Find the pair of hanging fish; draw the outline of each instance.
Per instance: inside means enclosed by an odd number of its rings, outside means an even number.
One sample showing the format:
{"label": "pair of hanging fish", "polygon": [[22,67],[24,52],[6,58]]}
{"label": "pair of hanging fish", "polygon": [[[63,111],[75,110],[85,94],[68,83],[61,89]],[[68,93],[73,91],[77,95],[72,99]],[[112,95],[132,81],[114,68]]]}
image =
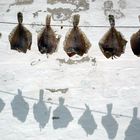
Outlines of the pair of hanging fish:
{"label": "pair of hanging fish", "polygon": [[[29,50],[31,49],[32,39],[32,35],[30,31],[25,27],[22,25],[23,17],[22,13],[20,12],[17,14],[18,24],[13,30],[10,34],[9,36],[9,40],[11,47],[12,50],[16,50],[20,52],[26,53],[28,48]],[[43,54],[44,53],[52,53],[56,50],[58,41],[56,37],[54,32],[50,26],[50,16],[47,16],[46,21],[46,27],[42,29],[38,36],[38,47],[39,51]]]}
{"label": "pair of hanging fish", "polygon": [[[73,20],[73,27],[67,34],[65,38],[64,45],[64,50],[70,58],[76,54],[82,56],[86,53],[87,53],[89,49],[91,46],[91,44],[84,33],[81,30],[78,26],[80,18],[80,15],[74,15]],[[114,17],[113,15],[109,15],[109,19],[111,27],[108,32],[104,35],[102,39],[100,40],[99,45],[102,52],[105,56],[107,58],[112,58],[121,56],[122,53],[124,53],[127,42],[122,35],[122,34],[115,29],[115,22]],[[22,25],[23,17],[22,13],[19,12],[17,15],[18,20],[18,24],[10,34],[9,36],[10,46],[11,44],[11,49],[20,51],[26,53],[27,49],[31,50],[32,39],[32,35],[30,31]],[[57,50],[59,41],[60,38],[56,38],[55,32],[53,30],[50,25],[51,20],[51,16],[48,15],[46,19],[46,25],[41,31],[38,36],[38,48],[40,52],[40,53],[44,54],[44,53],[48,54],[52,54],[53,53]],[[140,31],[138,31],[138,32],[131,36],[131,43],[132,51],[133,51],[135,55],[140,56]]]}

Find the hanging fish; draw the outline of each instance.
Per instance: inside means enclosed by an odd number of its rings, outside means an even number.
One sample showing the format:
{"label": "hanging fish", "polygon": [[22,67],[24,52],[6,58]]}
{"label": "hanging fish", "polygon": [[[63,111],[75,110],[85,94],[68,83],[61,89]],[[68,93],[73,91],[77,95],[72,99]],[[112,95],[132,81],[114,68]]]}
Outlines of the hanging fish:
{"label": "hanging fish", "polygon": [[38,36],[38,48],[40,52],[40,53],[45,54],[43,53],[50,54],[54,53],[57,49],[58,44],[60,37],[60,35],[57,39],[55,33],[51,27],[50,24],[51,20],[51,16],[49,15],[48,14],[46,20],[46,24],[45,28],[42,29]]}
{"label": "hanging fish", "polygon": [[80,18],[80,15],[76,14],[78,15],[74,15],[73,20],[73,28],[71,29],[70,30],[67,34],[65,38],[64,45],[64,50],[67,54],[70,57],[74,56],[76,54],[82,56],[86,53],[87,53],[89,49],[91,46],[91,45],[85,34],[82,32],[78,26]]}
{"label": "hanging fish", "polygon": [[[140,30],[138,31],[132,35],[130,40],[131,46],[133,52],[136,56],[140,57]],[[139,17],[140,19],[140,16]]]}
{"label": "hanging fish", "polygon": [[30,31],[22,25],[23,19],[23,15],[20,11],[17,15],[18,20],[18,24],[13,30],[10,34],[9,36],[9,40],[11,47],[12,50],[16,50],[20,52],[26,53],[28,48],[30,51],[31,49],[32,39],[32,35]]}
{"label": "hanging fish", "polygon": [[113,58],[111,59],[118,57],[122,56],[120,55],[124,53],[126,44],[127,44],[127,41],[126,41],[121,33],[115,29],[115,20],[113,15],[109,15],[109,20],[111,27],[102,38],[99,42],[99,45],[102,52],[105,56],[107,58],[111,58],[109,57]]}

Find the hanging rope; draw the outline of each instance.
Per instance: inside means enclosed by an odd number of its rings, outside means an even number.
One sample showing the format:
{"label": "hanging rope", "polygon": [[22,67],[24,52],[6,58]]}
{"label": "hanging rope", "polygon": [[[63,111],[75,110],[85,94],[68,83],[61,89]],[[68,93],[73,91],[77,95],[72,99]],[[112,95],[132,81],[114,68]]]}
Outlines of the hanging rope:
{"label": "hanging rope", "polygon": [[[131,116],[120,114],[112,113],[113,116],[118,117],[131,118],[133,117]],[[85,108],[70,106],[72,105],[64,105],[67,107],[73,109],[80,110],[84,111],[85,109]],[[0,90],[1,93],[4,93],[10,95],[16,96],[18,94],[14,93],[13,93],[5,91]],[[23,98],[28,99],[33,101],[37,101],[40,99],[25,96],[23,96]],[[91,111],[97,113],[106,115],[104,114],[108,114],[105,112],[91,109]],[[58,105],[60,104],[49,101],[43,101],[46,103],[54,105]]]}
{"label": "hanging rope", "polygon": [[[78,27],[92,28],[108,28],[111,26],[101,25],[90,25],[92,26],[88,25],[79,25]],[[114,26],[117,28],[140,28],[140,26],[130,26],[132,25],[125,26],[121,25],[123,26]],[[23,25],[36,26],[45,26],[45,24],[33,23],[26,23]],[[58,24],[54,24],[50,26],[63,27],[73,27],[73,25],[69,25],[63,24],[65,25],[61,24],[63,25]],[[16,25],[19,23],[11,22],[0,22],[0,24],[10,24],[8,25],[12,24],[10,25]]]}

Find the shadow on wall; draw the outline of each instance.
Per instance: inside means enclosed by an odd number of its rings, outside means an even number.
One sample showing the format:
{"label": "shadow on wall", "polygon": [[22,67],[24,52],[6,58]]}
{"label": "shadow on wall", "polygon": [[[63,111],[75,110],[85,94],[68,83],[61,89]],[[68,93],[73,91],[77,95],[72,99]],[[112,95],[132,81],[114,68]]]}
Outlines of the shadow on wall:
{"label": "shadow on wall", "polygon": [[106,131],[109,139],[110,140],[116,139],[115,138],[117,134],[118,128],[118,124],[114,117],[112,115],[112,109],[113,105],[111,104],[107,104],[107,115],[102,117],[102,124]]}
{"label": "shadow on wall", "polygon": [[[37,100],[37,99],[25,97],[23,98],[21,89],[18,89],[18,94],[16,95],[13,93],[8,92],[0,91],[9,95],[14,95],[14,99],[12,100],[11,105],[13,116],[17,118],[20,122],[25,122],[26,119],[29,111],[29,106],[27,102],[23,99],[25,98],[35,101]],[[60,97],[59,99],[59,103],[58,107],[54,110],[53,115],[53,128],[55,129],[62,128],[66,128],[73,119],[73,117],[70,112],[68,108],[64,105],[64,98]],[[46,103],[47,102],[43,101],[43,97],[44,91],[40,89],[39,99],[38,103],[35,103],[33,107],[33,111],[35,120],[39,123],[39,128],[44,128],[48,122],[50,117],[51,109],[51,107],[47,108]],[[102,124],[106,131],[108,136],[108,139],[111,140],[115,139],[116,136],[118,131],[118,126],[119,126],[112,114],[112,109],[113,105],[111,104],[107,104],[107,115],[103,116],[102,119]],[[140,118],[138,118],[138,108],[136,107],[134,108],[133,109],[133,116],[128,127],[125,132],[125,139],[123,140],[140,140]],[[86,109],[83,114],[78,121],[78,124],[82,126],[82,127],[85,131],[87,135],[92,135],[97,127],[97,125],[92,114],[92,110],[90,110],[89,106],[85,104],[86,108]],[[5,104],[1,98],[0,100],[0,112],[4,109],[5,105]],[[122,117],[126,117],[130,118],[130,116],[124,116]],[[79,108],[74,108],[77,109],[81,109]],[[104,112],[99,112],[102,113],[106,113]],[[57,105],[56,102],[55,105]]]}
{"label": "shadow on wall", "polygon": [[5,104],[1,98],[0,100],[0,112],[4,109],[5,105]]}
{"label": "shadow on wall", "polygon": [[136,107],[134,108],[133,109],[133,116],[132,120],[131,120],[129,125],[126,131],[125,132],[125,140],[140,140],[140,119],[137,117],[138,113],[138,108]]}
{"label": "shadow on wall", "polygon": [[33,107],[33,112],[35,120],[39,123],[40,130],[45,127],[48,122],[50,117],[51,107],[49,107],[49,110],[47,107],[44,101],[43,100],[44,91],[42,89],[40,90],[39,99],[38,103],[35,103]]}
{"label": "shadow on wall", "polygon": [[29,111],[29,105],[28,104],[24,99],[22,95],[22,92],[19,88],[18,91],[18,95],[15,95],[14,99],[12,100],[11,105],[13,116],[17,118],[19,121],[24,122],[25,122],[26,119]]}
{"label": "shadow on wall", "polygon": [[96,128],[97,130],[97,125],[92,114],[90,109],[88,105],[85,104],[86,108],[85,112],[83,114],[78,121],[78,124],[82,126],[82,127],[85,131],[87,135],[88,137],[88,135],[92,135],[94,132]]}
{"label": "shadow on wall", "polygon": [[73,118],[70,111],[68,109],[64,104],[64,98],[60,97],[59,99],[59,103],[58,107],[54,110],[53,115],[53,119],[52,117],[53,121],[53,128],[55,129],[62,128],[66,128],[68,125],[73,119]]}

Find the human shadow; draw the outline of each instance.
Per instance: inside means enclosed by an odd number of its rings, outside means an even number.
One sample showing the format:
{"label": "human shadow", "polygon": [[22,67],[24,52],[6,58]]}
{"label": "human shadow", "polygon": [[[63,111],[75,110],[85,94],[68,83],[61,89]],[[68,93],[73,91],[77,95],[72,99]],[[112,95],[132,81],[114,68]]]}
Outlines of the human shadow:
{"label": "human shadow", "polygon": [[49,107],[49,110],[47,107],[44,101],[43,100],[44,90],[40,89],[42,90],[40,90],[39,99],[38,103],[35,103],[33,107],[33,112],[35,120],[39,123],[39,125],[40,129],[44,128],[48,122],[50,117],[51,107]]}
{"label": "human shadow", "polygon": [[60,97],[59,100],[59,104],[57,108],[53,111],[53,118],[52,116],[53,122],[53,128],[55,129],[62,128],[66,128],[68,125],[73,119],[73,118],[70,111],[68,109],[64,104],[64,100],[65,102],[64,98]]}
{"label": "human shadow", "polygon": [[1,98],[0,100],[0,112],[4,109],[5,105],[5,104]]}
{"label": "human shadow", "polygon": [[78,121],[78,124],[82,126],[82,127],[85,131],[87,135],[88,137],[88,135],[92,135],[94,132],[96,128],[97,130],[97,125],[92,114],[90,109],[88,105],[85,104],[86,108],[85,112],[83,114]]}
{"label": "human shadow", "polygon": [[111,104],[107,104],[107,115],[102,117],[102,124],[106,131],[109,139],[110,140],[116,139],[115,138],[117,134],[118,128],[118,124],[114,117],[112,115],[112,109],[113,105]]}
{"label": "human shadow", "polygon": [[123,140],[140,140],[140,119],[137,117],[138,113],[138,108],[136,107],[134,108],[133,109],[133,115],[132,120],[131,120],[129,125],[126,131],[125,132],[125,139]]}
{"label": "human shadow", "polygon": [[25,122],[26,119],[29,111],[29,105],[28,104],[24,99],[22,95],[22,92],[19,88],[18,90],[18,94],[14,96],[14,98],[11,103],[12,112],[14,117],[16,117],[19,121],[24,122]]}

